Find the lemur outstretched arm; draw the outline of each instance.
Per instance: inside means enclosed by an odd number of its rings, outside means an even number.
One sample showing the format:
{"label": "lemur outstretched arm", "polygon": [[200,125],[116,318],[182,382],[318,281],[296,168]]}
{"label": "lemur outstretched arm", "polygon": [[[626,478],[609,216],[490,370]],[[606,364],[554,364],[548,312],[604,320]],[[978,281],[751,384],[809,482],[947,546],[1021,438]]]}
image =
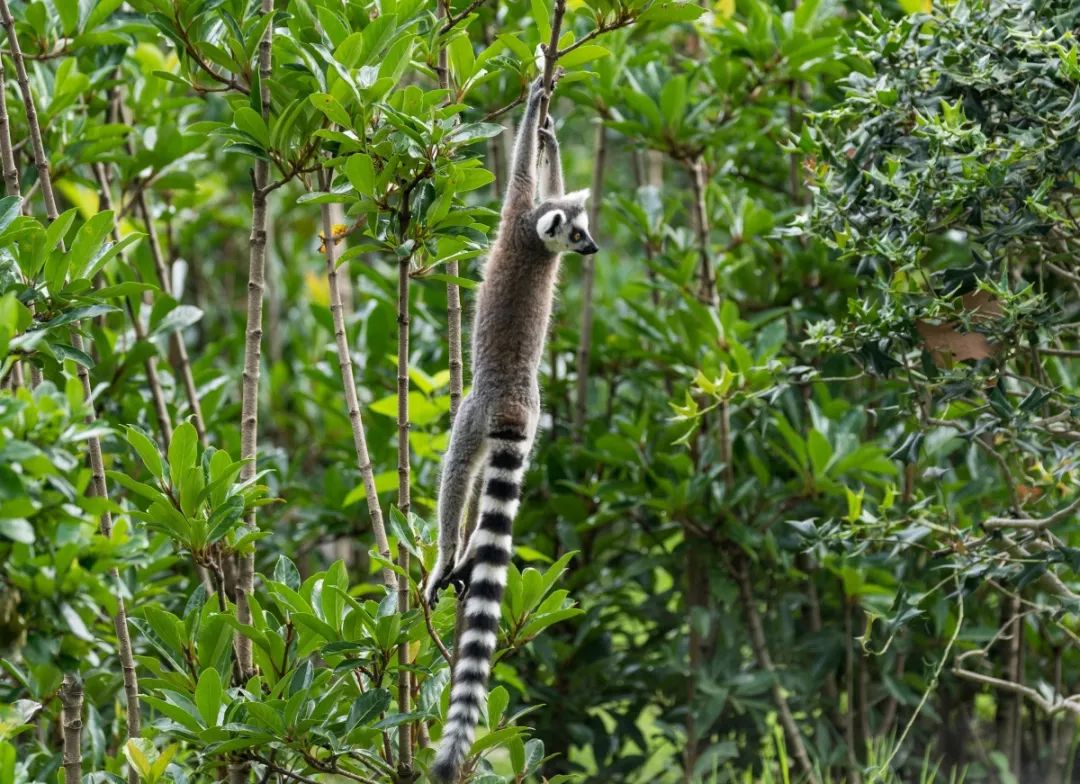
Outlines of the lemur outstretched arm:
{"label": "lemur outstretched arm", "polygon": [[533,208],[536,194],[536,174],[538,166],[538,145],[540,122],[540,106],[544,93],[542,77],[532,82],[525,112],[518,130],[514,148],[510,181],[502,213],[504,217],[518,215]]}
{"label": "lemur outstretched arm", "polygon": [[539,130],[540,138],[540,150],[542,158],[542,170],[540,186],[541,199],[559,198],[565,195],[559,146],[554,130],[554,122],[549,114],[545,119],[543,127]]}

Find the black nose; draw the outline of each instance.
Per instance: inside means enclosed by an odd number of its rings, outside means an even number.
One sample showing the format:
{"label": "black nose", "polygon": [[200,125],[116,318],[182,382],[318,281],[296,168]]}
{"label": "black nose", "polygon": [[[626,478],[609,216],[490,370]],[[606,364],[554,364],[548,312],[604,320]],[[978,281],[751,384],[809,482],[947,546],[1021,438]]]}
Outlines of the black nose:
{"label": "black nose", "polygon": [[581,248],[578,252],[583,255],[590,255],[594,254],[598,252],[598,246],[594,242],[590,241],[588,244]]}

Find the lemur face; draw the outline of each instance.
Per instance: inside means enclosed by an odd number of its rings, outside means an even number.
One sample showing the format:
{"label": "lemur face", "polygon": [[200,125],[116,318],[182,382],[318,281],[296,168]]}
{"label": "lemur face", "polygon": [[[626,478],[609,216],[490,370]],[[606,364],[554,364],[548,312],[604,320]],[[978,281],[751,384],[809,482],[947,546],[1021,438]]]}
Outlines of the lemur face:
{"label": "lemur face", "polygon": [[581,191],[550,202],[550,208],[542,212],[537,221],[537,233],[548,249],[554,253],[565,252],[574,252],[584,255],[594,254],[598,251],[598,247],[590,235],[588,213],[583,207],[589,191]]}

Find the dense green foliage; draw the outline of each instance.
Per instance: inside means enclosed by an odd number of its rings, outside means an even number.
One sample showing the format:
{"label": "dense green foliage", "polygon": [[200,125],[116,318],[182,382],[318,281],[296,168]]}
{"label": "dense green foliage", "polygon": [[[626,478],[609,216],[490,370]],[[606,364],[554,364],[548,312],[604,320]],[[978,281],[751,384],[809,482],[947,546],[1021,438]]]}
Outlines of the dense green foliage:
{"label": "dense green foliage", "polygon": [[[519,520],[490,698],[468,768],[469,782],[1069,781],[1076,752],[1078,551],[1076,336],[1078,11],[1062,0],[984,0],[948,5],[575,0],[561,21],[559,81],[552,102],[570,189],[592,186],[598,257],[567,257],[542,385],[545,411]],[[4,35],[0,163],[7,191],[0,212],[0,782],[414,781],[425,774],[448,698],[456,597],[423,607],[419,589],[434,558],[436,477],[458,397],[453,332],[460,292],[467,318],[506,180],[508,133],[558,13],[542,2],[143,0],[0,2]],[[248,595],[243,566],[252,556],[257,577]]]}

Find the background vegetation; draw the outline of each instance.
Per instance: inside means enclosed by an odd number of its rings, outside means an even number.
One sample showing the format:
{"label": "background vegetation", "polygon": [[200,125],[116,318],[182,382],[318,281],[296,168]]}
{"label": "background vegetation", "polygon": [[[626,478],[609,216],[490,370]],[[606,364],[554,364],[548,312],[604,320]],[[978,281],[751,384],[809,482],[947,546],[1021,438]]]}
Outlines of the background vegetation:
{"label": "background vegetation", "polygon": [[542,379],[545,414],[520,520],[491,697],[467,773],[471,782],[1071,782],[1077,736],[1080,399],[1075,394],[1077,311],[1078,14],[1067,0],[916,2],[573,0],[564,11],[537,0],[381,0],[0,0],[0,163],[6,194],[0,212],[0,782],[414,782],[429,765],[448,694],[455,597],[424,608],[417,591],[432,560],[437,467],[463,387],[461,346],[483,253],[494,230],[513,123],[542,44],[565,71],[553,102],[570,188],[591,186],[598,257],[568,257]]}

